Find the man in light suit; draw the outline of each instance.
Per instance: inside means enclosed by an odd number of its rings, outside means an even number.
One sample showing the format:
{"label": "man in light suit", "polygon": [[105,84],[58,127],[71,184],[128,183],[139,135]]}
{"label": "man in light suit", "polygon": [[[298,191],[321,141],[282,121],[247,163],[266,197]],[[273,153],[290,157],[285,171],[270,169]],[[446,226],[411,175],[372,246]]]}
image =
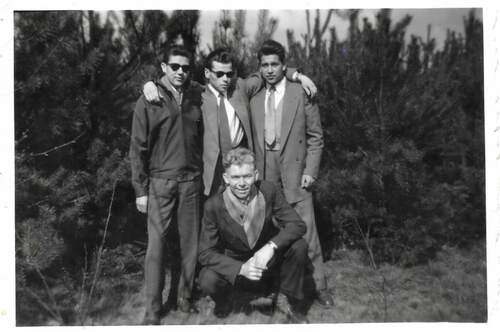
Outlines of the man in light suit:
{"label": "man in light suit", "polygon": [[323,145],[323,137],[318,106],[307,96],[299,85],[286,79],[285,51],[282,45],[275,41],[269,40],[264,43],[259,52],[260,71],[266,83],[266,89],[262,89],[250,102],[250,106],[254,139],[254,150],[256,154],[257,168],[263,179],[279,184],[283,189],[286,199],[295,209],[307,225],[307,231],[304,237],[309,245],[309,257],[314,265],[313,276],[316,290],[315,297],[321,305],[333,305],[333,299],[327,288],[322,253],[315,223],[311,187],[318,174]]}
{"label": "man in light suit", "polygon": [[274,297],[277,309],[285,314],[292,323],[307,323],[307,316],[297,308],[304,296],[303,285],[307,258],[307,244],[302,237],[305,232],[305,224],[290,205],[286,201],[280,189],[272,183],[258,180],[258,172],[255,167],[254,153],[243,147],[228,152],[223,159],[225,190],[216,194],[208,199],[205,205],[200,236],[199,262],[202,266],[199,278],[200,288],[216,302],[214,314],[219,317],[224,317],[232,310],[232,296],[235,290],[244,290],[255,295],[278,294]]}

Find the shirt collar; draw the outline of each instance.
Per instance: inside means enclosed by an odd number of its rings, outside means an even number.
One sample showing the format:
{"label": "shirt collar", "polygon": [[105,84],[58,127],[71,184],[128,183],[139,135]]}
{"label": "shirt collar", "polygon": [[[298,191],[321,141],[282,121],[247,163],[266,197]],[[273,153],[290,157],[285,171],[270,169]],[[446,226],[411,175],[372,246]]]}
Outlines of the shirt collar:
{"label": "shirt collar", "polygon": [[172,93],[176,95],[180,95],[182,94],[184,90],[184,86],[182,86],[179,90],[173,87],[165,76],[163,76],[160,80],[161,83],[163,87]]}
{"label": "shirt collar", "polygon": [[215,96],[217,99],[218,100],[219,100],[221,92],[217,91],[209,82],[208,86],[210,90]]}
{"label": "shirt collar", "polygon": [[[284,93],[285,88],[286,84],[286,79],[284,76],[281,81],[274,85],[276,90],[275,93],[280,94]],[[267,92],[269,92],[269,84],[267,84],[266,91]]]}

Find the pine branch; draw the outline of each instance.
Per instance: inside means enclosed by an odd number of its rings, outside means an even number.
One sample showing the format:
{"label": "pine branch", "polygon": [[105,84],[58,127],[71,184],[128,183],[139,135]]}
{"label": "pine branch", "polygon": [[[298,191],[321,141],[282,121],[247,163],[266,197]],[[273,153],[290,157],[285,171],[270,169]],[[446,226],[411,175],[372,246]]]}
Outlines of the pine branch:
{"label": "pine branch", "polygon": [[88,266],[88,261],[87,257],[88,253],[86,242],[84,244],[85,258],[84,262],[84,266],[82,270],[82,281],[80,293],[79,308],[80,308],[79,317],[80,321],[82,325],[84,324],[83,307],[85,300],[85,286],[87,278],[87,273],[86,273]]}
{"label": "pine branch", "polygon": [[[23,81],[28,82],[33,78],[31,77],[33,77],[38,74],[38,73],[44,65],[48,62],[52,55],[57,49],[64,39],[64,37],[59,37],[61,38],[57,39],[57,43],[53,46],[50,52],[44,58],[44,59],[38,66],[35,70],[33,70],[28,78]],[[20,91],[23,87],[25,85],[21,84],[16,84],[19,86],[15,88],[15,92],[16,92]]]}
{"label": "pine branch", "polygon": [[69,145],[74,144],[76,143],[78,139],[82,137],[85,133],[82,133],[70,141],[42,152],[36,153],[32,153],[28,156],[31,157],[44,156],[46,157],[50,153],[58,150]]}
{"label": "pine branch", "polygon": [[322,37],[327,28],[332,15],[334,10],[332,9],[328,10],[328,12],[327,17],[320,32],[320,34]]}
{"label": "pine branch", "polygon": [[377,266],[375,262],[374,256],[370,244],[369,246],[369,241],[368,237],[364,234],[360,226],[357,218],[354,218],[355,223],[360,234],[363,239],[364,242],[368,252],[369,253],[370,261],[371,264],[374,269],[377,270]]}
{"label": "pine branch", "polygon": [[[44,302],[34,293],[26,287],[26,288],[30,293],[30,295],[34,296],[39,302],[48,312],[52,314],[54,318],[58,320],[62,323],[63,321],[62,315],[58,309],[57,303],[49,287],[45,277],[36,264],[33,263],[27,260],[24,261],[30,266],[33,267],[42,281],[42,282],[55,310],[55,312],[48,307],[48,305]],[[20,243],[24,243],[24,241],[16,231],[16,238]]]}
{"label": "pine branch", "polygon": [[111,216],[111,212],[114,199],[115,195],[117,180],[114,181],[112,194],[108,210],[108,215],[106,220],[104,232],[101,243],[99,249],[97,258],[96,267],[91,287],[87,301],[87,303],[82,315],[82,319],[84,319],[88,312],[88,308],[91,302],[94,290],[98,279],[102,256],[108,228]]}
{"label": "pine branch", "polygon": [[26,292],[35,299],[37,303],[49,313],[53,318],[57,320],[62,324],[63,322],[63,320],[61,316],[56,314],[37,294],[27,287],[25,287]]}

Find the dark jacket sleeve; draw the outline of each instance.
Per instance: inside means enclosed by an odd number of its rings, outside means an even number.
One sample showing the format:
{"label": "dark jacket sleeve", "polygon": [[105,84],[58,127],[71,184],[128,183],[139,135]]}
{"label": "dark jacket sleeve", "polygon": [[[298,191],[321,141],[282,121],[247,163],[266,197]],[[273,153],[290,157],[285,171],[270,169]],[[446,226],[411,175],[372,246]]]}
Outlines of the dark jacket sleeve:
{"label": "dark jacket sleeve", "polygon": [[130,149],[129,154],[131,165],[132,183],[137,197],[148,195],[149,179],[149,151],[148,136],[149,132],[146,105],[143,96],[137,102],[134,110],[132,123]]}
{"label": "dark jacket sleeve", "polygon": [[290,204],[286,200],[282,192],[273,183],[263,182],[262,185],[270,188],[271,199],[266,202],[266,204],[272,203],[272,215],[277,222],[280,228],[280,232],[276,236],[271,239],[279,248],[288,247],[295,241],[301,238],[306,232],[306,226],[300,217]]}
{"label": "dark jacket sleeve", "polygon": [[233,285],[243,263],[230,257],[224,254],[224,249],[216,220],[215,221],[216,215],[215,210],[217,207],[216,199],[211,199],[206,202],[203,215],[200,237],[199,248],[199,261],[202,266],[209,268],[223,276],[228,281]]}

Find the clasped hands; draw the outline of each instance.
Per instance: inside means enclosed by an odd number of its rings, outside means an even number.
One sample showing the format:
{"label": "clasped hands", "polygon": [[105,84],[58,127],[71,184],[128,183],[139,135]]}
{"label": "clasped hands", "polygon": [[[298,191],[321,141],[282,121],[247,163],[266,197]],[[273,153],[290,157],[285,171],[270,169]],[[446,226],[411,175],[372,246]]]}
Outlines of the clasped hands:
{"label": "clasped hands", "polygon": [[258,251],[247,261],[243,264],[240,270],[239,274],[245,277],[250,280],[256,281],[260,280],[265,270],[267,270],[267,265],[268,263],[274,255],[275,250],[270,244],[266,244]]}

